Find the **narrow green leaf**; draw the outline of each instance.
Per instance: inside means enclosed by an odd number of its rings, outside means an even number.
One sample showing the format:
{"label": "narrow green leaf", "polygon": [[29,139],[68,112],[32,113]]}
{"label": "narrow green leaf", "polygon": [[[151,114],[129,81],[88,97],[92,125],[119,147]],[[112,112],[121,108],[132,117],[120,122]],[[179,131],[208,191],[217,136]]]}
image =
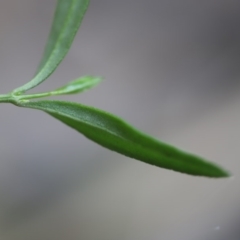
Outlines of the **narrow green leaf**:
{"label": "narrow green leaf", "polygon": [[88,138],[109,149],[125,155],[156,166],[173,170],[193,175],[212,177],[227,177],[228,173],[216,165],[206,161],[197,156],[186,153],[164,143],[158,141],[140,132],[132,127],[127,123],[117,117],[103,111],[90,107],[75,103],[58,101],[51,101],[47,100],[43,101],[38,101],[23,103],[20,106],[42,110],[83,134]]}
{"label": "narrow green leaf", "polygon": [[82,77],[72,81],[65,85],[53,91],[52,90],[52,95],[56,95],[71,94],[75,94],[86,90],[95,86],[102,81],[102,78],[98,77],[90,76],[84,76]]}
{"label": "narrow green leaf", "polygon": [[31,94],[26,94],[18,96],[17,97],[17,102],[32,99],[41,98],[59,95],[68,94],[75,94],[81,92],[82,92],[97,85],[102,79],[103,78],[98,77],[88,76],[84,76],[71,82],[59,88],[52,91],[39,93]]}
{"label": "narrow green leaf", "polygon": [[72,43],[78,29],[81,23],[88,6],[89,0],[58,0],[54,18],[52,26],[48,40],[45,49],[43,56],[37,71],[34,77],[31,81],[20,87],[14,90],[15,93],[19,93],[24,92],[38,85],[51,75],[65,56],[67,53]]}

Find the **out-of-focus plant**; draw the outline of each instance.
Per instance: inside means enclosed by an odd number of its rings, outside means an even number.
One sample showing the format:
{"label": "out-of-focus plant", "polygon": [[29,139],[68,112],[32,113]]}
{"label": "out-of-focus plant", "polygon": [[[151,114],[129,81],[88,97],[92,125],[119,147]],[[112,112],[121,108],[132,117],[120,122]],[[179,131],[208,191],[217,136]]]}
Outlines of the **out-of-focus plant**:
{"label": "out-of-focus plant", "polygon": [[35,75],[30,81],[7,94],[0,95],[0,103],[11,103],[17,106],[21,107],[41,110],[81,133],[91,140],[99,144],[104,147],[140,161],[160,167],[192,175],[211,177],[218,178],[223,177],[227,177],[228,173],[223,169],[212,163],[192,154],[187,153],[157,140],[139,131],[121,119],[111,114],[95,108],[72,102],[49,100],[35,100],[39,98],[67,94],[73,94],[82,92],[96,85],[101,81],[101,77],[89,76],[83,76],[55,90],[42,93],[30,94],[26,94],[27,91],[37,86],[47,79],[56,69],[67,53],[71,45],[89,4],[89,0],[58,0],[54,18],[48,40],[41,60]]}

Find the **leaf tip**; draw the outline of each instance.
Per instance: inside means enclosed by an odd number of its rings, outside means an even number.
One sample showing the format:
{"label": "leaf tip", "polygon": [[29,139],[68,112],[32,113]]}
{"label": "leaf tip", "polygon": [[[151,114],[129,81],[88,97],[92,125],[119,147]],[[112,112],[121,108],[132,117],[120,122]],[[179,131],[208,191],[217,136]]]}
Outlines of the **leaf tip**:
{"label": "leaf tip", "polygon": [[205,172],[207,173],[203,175],[206,177],[217,178],[224,178],[231,177],[231,176],[230,172],[229,172],[221,167],[220,167],[216,165],[211,164],[212,166],[208,169],[209,171]]}

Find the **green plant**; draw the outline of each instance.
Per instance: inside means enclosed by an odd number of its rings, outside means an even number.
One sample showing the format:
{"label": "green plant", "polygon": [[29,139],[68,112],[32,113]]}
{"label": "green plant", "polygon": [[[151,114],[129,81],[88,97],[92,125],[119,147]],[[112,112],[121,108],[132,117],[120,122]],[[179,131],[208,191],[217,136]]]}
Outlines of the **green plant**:
{"label": "green plant", "polygon": [[140,132],[132,127],[127,123],[115,116],[98,109],[71,102],[47,100],[34,100],[38,98],[67,94],[73,94],[81,92],[96,85],[101,81],[101,77],[85,76],[75,80],[53,91],[34,94],[26,94],[27,91],[37,86],[47,79],[54,71],[67,53],[70,47],[88,6],[89,0],[58,0],[53,23],[43,56],[36,73],[32,80],[22,86],[17,88],[8,94],[0,95],[0,103],[11,103],[20,107],[42,110],[50,115],[83,134],[88,138],[101,145],[109,149],[138,160],[160,167],[194,175],[212,177],[227,177],[228,173],[223,169],[214,164],[204,160],[197,156],[184,152],[166,144],[158,141]]}

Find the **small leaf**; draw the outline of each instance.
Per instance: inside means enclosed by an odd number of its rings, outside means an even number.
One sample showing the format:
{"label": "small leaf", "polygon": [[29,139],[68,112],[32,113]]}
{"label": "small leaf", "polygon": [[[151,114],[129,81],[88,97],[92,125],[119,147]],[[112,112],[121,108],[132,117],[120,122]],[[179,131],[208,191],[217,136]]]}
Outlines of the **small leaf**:
{"label": "small leaf", "polygon": [[70,48],[77,31],[81,23],[88,6],[89,0],[58,0],[53,22],[49,37],[47,42],[43,56],[37,71],[34,77],[31,81],[20,87],[14,90],[15,93],[19,93],[24,92],[38,85],[50,76],[54,71],[65,56]]}
{"label": "small leaf", "polygon": [[153,138],[142,133],[132,127],[127,123],[117,117],[103,111],[90,107],[75,103],[68,102],[44,100],[24,103],[20,106],[42,110],[83,134],[88,138],[101,145],[104,147],[122,154],[156,166],[181,172],[193,175],[212,177],[227,177],[228,173],[216,165],[206,161],[199,157],[182,151],[154,139]]}
{"label": "small leaf", "polygon": [[71,94],[75,94],[86,90],[95,86],[102,81],[102,78],[98,77],[88,76],[84,76],[82,77],[72,81],[65,85],[53,91],[52,90],[52,95],[56,95]]}

